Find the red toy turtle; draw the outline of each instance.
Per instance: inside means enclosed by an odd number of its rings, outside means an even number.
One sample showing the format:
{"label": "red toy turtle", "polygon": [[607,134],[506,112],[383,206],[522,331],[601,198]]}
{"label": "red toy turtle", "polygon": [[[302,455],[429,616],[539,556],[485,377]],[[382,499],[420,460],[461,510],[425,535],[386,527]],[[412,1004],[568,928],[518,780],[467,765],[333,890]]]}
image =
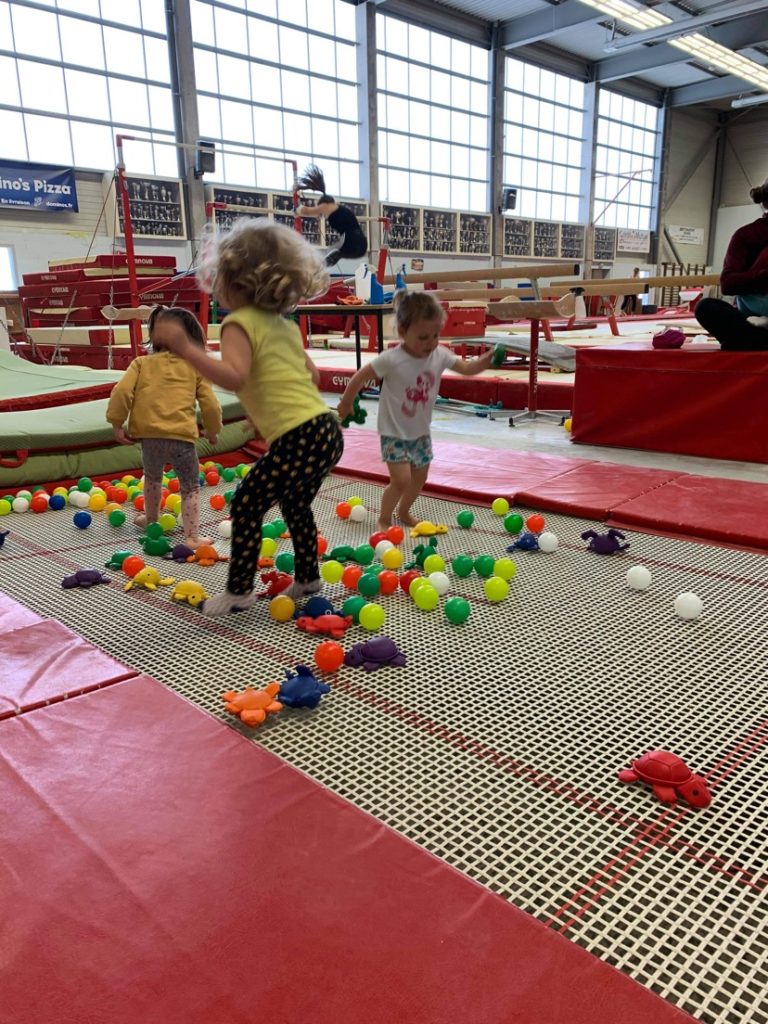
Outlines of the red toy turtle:
{"label": "red toy turtle", "polygon": [[702,808],[709,806],[711,797],[704,779],[691,771],[679,756],[664,750],[653,750],[634,760],[630,769],[624,769],[619,772],[620,781],[629,783],[640,780],[651,786],[656,797],[663,803],[675,804],[678,795],[685,799],[691,806]]}
{"label": "red toy turtle", "polygon": [[327,614],[313,618],[306,616],[299,617],[295,622],[298,628],[309,633],[317,633],[329,635],[337,639],[343,638],[346,630],[353,624],[353,617]]}

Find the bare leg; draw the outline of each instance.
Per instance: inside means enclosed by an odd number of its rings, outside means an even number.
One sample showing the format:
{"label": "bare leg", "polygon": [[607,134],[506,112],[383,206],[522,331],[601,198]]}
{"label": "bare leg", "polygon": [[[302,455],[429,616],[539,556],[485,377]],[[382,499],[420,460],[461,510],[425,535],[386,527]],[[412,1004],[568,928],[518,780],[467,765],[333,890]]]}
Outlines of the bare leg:
{"label": "bare leg", "polygon": [[199,533],[200,511],[200,491],[198,487],[192,490],[182,494],[182,509],[185,538],[184,542],[190,547],[195,548],[204,544],[212,544],[214,540],[210,537],[201,537]]}
{"label": "bare leg", "polygon": [[411,507],[422,491],[427,479],[429,471],[429,465],[418,468],[410,464],[410,473],[408,483],[400,498],[398,509],[398,516],[402,524],[409,526],[415,526],[417,522],[410,513]]}
{"label": "bare leg", "polygon": [[392,525],[392,515],[395,507],[410,484],[411,476],[411,463],[403,463],[387,462],[387,467],[390,477],[390,483],[385,489],[382,497],[379,521],[378,525],[384,529]]}
{"label": "bare leg", "polygon": [[145,471],[144,486],[144,514],[136,516],[135,522],[136,526],[143,529],[147,525],[158,521],[160,508],[161,492],[161,480],[148,476]]}

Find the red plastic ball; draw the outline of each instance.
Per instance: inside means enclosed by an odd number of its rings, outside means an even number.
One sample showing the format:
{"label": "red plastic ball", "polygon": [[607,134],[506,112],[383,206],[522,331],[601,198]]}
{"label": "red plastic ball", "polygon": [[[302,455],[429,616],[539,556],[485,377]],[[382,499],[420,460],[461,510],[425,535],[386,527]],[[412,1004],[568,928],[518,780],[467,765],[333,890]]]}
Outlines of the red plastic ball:
{"label": "red plastic ball", "polygon": [[114,489],[114,497],[110,500],[113,500],[119,504],[124,503],[128,498],[128,492],[126,488],[117,486]]}
{"label": "red plastic ball", "polygon": [[344,651],[341,645],[334,641],[324,641],[317,646],[314,655],[314,659],[317,666],[322,672],[334,672],[343,664],[344,658]]}
{"label": "red plastic ball", "polygon": [[533,514],[526,519],[525,525],[530,532],[537,534],[543,531],[545,524],[545,520],[543,516],[539,514]]}
{"label": "red plastic ball", "polygon": [[392,526],[387,529],[385,536],[390,542],[396,545],[400,544],[404,538],[404,530],[399,526]]}
{"label": "red plastic ball", "polygon": [[388,539],[386,532],[380,531],[372,534],[369,538],[369,543],[371,547],[375,549],[378,543],[384,540]]}
{"label": "red plastic ball", "polygon": [[324,554],[327,550],[328,546],[328,540],[321,535],[318,535],[317,540],[317,554],[320,556]]}
{"label": "red plastic ball", "polygon": [[336,507],[336,514],[342,519],[349,519],[351,512],[352,506],[350,506],[348,502],[340,502]]}
{"label": "red plastic ball", "polygon": [[386,595],[391,594],[396,591],[399,583],[399,577],[394,571],[385,570],[378,575],[381,594]]}
{"label": "red plastic ball", "polygon": [[210,497],[209,502],[211,508],[217,511],[220,511],[226,507],[226,500],[224,496],[220,494],[215,494]]}
{"label": "red plastic ball", "polygon": [[215,470],[209,470],[205,475],[205,481],[207,485],[212,486],[216,486],[220,481],[219,473]]}
{"label": "red plastic ball", "polygon": [[178,493],[180,490],[180,482],[178,478],[174,477],[169,479],[168,486],[169,491],[173,493]]}
{"label": "red plastic ball", "polygon": [[358,565],[354,565],[345,567],[341,580],[344,586],[348,589],[353,591],[357,589],[357,582],[363,574],[363,570]]}
{"label": "red plastic ball", "polygon": [[140,494],[136,496],[133,502],[134,508],[139,512],[144,512],[145,503],[144,496]]}
{"label": "red plastic ball", "polygon": [[31,500],[30,505],[30,510],[34,513],[42,513],[48,510],[49,507],[48,498],[42,495],[34,495]]}
{"label": "red plastic ball", "polygon": [[408,594],[410,585],[413,580],[421,576],[422,574],[416,570],[408,570],[399,577],[400,586],[404,593]]}
{"label": "red plastic ball", "polygon": [[121,568],[126,575],[132,578],[145,567],[145,562],[139,556],[131,555],[123,561]]}

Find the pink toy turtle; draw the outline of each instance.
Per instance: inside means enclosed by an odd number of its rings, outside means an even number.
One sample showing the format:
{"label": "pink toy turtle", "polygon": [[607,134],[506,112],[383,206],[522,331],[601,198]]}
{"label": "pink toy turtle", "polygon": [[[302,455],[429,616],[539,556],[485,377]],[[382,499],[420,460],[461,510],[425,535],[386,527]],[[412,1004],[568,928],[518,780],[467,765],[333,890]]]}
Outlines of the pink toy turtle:
{"label": "pink toy turtle", "polygon": [[651,786],[656,797],[663,803],[675,804],[678,796],[684,798],[691,806],[702,808],[709,806],[711,797],[704,779],[691,771],[679,756],[664,750],[654,750],[646,753],[633,761],[631,769],[624,769],[619,772],[620,781],[630,783],[640,780]]}

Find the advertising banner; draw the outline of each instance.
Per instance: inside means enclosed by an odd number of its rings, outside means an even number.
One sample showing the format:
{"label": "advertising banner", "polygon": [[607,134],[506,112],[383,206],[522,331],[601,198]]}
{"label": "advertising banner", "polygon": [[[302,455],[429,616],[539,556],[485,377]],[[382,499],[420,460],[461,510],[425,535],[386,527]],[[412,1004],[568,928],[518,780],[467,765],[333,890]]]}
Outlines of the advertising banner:
{"label": "advertising banner", "polygon": [[4,160],[0,162],[0,208],[34,209],[63,212],[78,212],[77,196],[74,169],[43,165],[30,164]]}

